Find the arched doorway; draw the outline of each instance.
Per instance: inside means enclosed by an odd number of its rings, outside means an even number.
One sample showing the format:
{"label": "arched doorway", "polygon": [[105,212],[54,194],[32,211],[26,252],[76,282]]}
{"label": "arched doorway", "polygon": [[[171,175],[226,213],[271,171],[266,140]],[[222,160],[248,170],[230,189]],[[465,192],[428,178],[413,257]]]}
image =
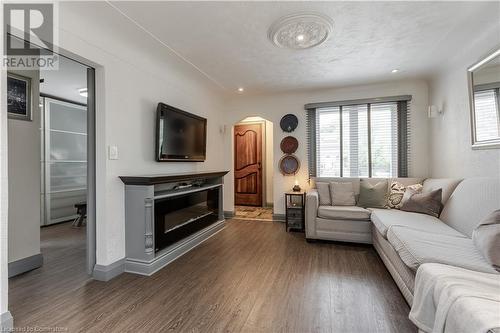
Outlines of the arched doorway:
{"label": "arched doorway", "polygon": [[234,192],[235,214],[236,218],[267,220],[272,220],[273,192],[273,122],[260,117],[247,117],[237,123],[233,127],[233,136],[234,150],[233,159],[234,175],[233,179],[234,183]]}

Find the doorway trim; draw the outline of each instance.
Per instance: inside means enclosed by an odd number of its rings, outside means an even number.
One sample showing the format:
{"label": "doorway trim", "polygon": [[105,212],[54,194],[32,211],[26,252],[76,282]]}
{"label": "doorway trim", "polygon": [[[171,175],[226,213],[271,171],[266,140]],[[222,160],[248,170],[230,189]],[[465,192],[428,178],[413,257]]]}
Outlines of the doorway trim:
{"label": "doorway trim", "polygon": [[[97,133],[96,128],[96,85],[100,85],[96,80],[103,80],[103,67],[92,61],[71,52],[65,49],[42,40],[41,42],[51,46],[49,48],[32,42],[29,43],[41,49],[47,50],[53,53],[79,63],[87,67],[87,87],[88,91],[87,112],[87,213],[86,252],[87,270],[87,274],[93,277],[94,270],[96,265],[96,198],[97,194],[96,169],[97,162],[96,153],[96,137]],[[7,33],[8,36],[12,36],[24,42],[24,33],[16,29],[12,29],[11,33]],[[98,70],[98,75],[96,75],[96,67]],[[99,108],[104,110],[104,106]]]}
{"label": "doorway trim", "polygon": [[87,274],[92,275],[96,264],[96,127],[95,88],[95,69],[92,67],[87,67],[87,89],[88,93],[87,104],[87,217],[86,238],[87,270]]}
{"label": "doorway trim", "polygon": [[[269,177],[268,173],[272,175],[274,168],[274,139],[273,135],[274,131],[274,123],[266,118],[255,115],[250,115],[239,120],[232,125],[231,130],[231,141],[232,151],[231,155],[232,157],[231,162],[234,167],[235,160],[235,145],[234,132],[236,125],[255,124],[261,124],[262,132],[262,178],[262,207],[273,208],[274,197],[272,193],[273,183],[273,176]],[[229,219],[234,215],[234,206],[232,211],[226,211],[225,213]],[[236,187],[234,176],[231,179],[233,187],[233,192],[234,192]],[[235,200],[235,192],[233,194],[233,200]],[[271,193],[268,192],[271,187]]]}

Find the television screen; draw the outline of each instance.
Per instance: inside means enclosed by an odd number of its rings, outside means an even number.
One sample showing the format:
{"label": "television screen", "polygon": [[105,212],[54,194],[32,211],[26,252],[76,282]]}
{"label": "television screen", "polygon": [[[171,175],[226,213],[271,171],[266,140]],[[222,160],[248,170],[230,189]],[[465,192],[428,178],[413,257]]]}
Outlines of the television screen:
{"label": "television screen", "polygon": [[156,155],[157,161],[204,161],[206,153],[206,119],[164,104],[159,102],[157,109],[156,148]]}

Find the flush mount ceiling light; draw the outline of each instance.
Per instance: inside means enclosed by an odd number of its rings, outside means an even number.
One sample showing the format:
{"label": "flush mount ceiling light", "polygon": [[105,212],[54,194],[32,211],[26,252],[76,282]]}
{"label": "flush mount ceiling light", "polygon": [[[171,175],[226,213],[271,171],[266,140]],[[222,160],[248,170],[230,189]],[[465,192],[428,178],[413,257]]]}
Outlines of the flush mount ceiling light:
{"label": "flush mount ceiling light", "polygon": [[268,32],[268,36],[272,43],[281,48],[300,49],[306,49],[314,47],[321,44],[327,40],[333,29],[333,24],[330,18],[316,13],[303,13],[301,14],[296,14],[284,17],[272,24]]}
{"label": "flush mount ceiling light", "polygon": [[238,92],[243,92],[244,90],[244,88],[243,87],[239,87],[238,90]]}
{"label": "flush mount ceiling light", "polygon": [[399,69],[394,69],[390,72],[393,73],[398,73],[399,71]]}

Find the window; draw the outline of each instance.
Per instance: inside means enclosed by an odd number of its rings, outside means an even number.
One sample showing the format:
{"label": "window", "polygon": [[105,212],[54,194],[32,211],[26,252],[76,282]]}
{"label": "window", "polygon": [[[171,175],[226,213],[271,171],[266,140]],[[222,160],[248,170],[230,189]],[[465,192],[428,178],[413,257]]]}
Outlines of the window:
{"label": "window", "polygon": [[499,99],[499,88],[491,89],[476,91],[474,92],[474,96],[476,135],[476,140],[481,141],[492,140],[500,137],[500,122]]}
{"label": "window", "polygon": [[402,177],[407,176],[408,152],[408,102],[411,96],[401,96],[400,99],[384,98],[357,104],[353,101],[311,104],[306,106],[308,113],[308,127],[309,173],[311,177]]}

